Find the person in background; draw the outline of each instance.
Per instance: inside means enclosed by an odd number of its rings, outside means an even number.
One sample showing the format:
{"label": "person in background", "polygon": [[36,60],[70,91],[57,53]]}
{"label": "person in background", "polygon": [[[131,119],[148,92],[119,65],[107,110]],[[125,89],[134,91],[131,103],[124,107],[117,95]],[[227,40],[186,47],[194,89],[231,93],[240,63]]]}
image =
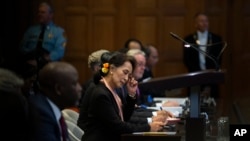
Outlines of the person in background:
{"label": "person in background", "polygon": [[146,44],[144,47],[144,51],[146,55],[146,64],[144,72],[142,78],[141,78],[137,81],[142,82],[143,82],[147,81],[152,78],[154,77],[152,70],[154,66],[155,66],[158,61],[158,51],[156,47],[151,44]]}
{"label": "person in background", "polygon": [[[153,73],[153,69],[157,63],[158,61],[158,51],[156,47],[154,45],[150,44],[146,44],[143,51],[145,52],[146,58],[146,63],[143,75],[138,81],[139,82],[143,83],[148,81],[154,77]],[[148,96],[149,100],[151,96],[154,97],[165,97],[165,94],[163,90],[153,89],[154,88],[149,88],[143,89],[145,88],[140,88],[142,92],[143,93],[148,94],[149,98]]]}
{"label": "person in background", "polygon": [[[134,57],[136,61],[136,65],[135,69],[133,73],[133,77],[137,80],[140,80],[143,76],[146,66],[146,55],[144,51],[137,49],[130,49],[127,53],[127,55],[132,56]],[[158,92],[158,91],[152,88],[149,88],[145,89],[139,88],[138,91],[138,95],[140,92],[140,98],[138,98],[137,104],[140,105],[142,104],[145,105],[149,106],[150,105],[152,106],[154,104],[152,100],[150,101],[148,98],[149,96],[153,98],[150,99],[154,98],[152,97],[161,96],[161,94],[156,92]]]}
{"label": "person in background", "polygon": [[0,68],[0,105],[1,115],[0,119],[2,123],[1,126],[2,130],[1,133],[1,137],[8,140],[28,141],[32,141],[34,136],[35,126],[35,121],[32,115],[32,112],[27,100],[23,95],[21,92],[22,87],[24,83],[23,79],[22,79],[15,73],[10,70],[2,68]]}
{"label": "person in background", "polygon": [[[100,70],[94,77],[94,81],[96,85],[92,92],[85,95],[82,103],[86,105],[81,108],[80,115],[78,121],[78,126],[85,131],[82,140],[87,141],[101,141],[114,140],[118,141],[121,140],[121,135],[127,133],[149,131],[158,131],[162,129],[165,124],[165,120],[161,122],[156,122],[141,124],[133,124],[126,122],[128,117],[133,111],[136,100],[136,96],[137,82],[131,75],[133,70],[135,66],[135,62],[133,58],[119,52],[113,54],[109,62],[103,64]],[[124,87],[122,86],[126,85],[127,87],[128,96],[126,98],[126,105],[123,105],[120,98],[116,92],[115,89]]]}
{"label": "person in background", "polygon": [[[107,62],[109,59],[111,55],[111,52],[107,50],[103,49],[99,49],[101,50],[97,50],[91,53],[88,58],[88,66],[91,70],[92,74],[92,76],[94,76],[94,74],[98,72],[101,68],[102,61],[103,62]],[[90,79],[83,84],[82,85],[82,93],[78,107],[78,108],[77,112],[79,112],[79,108],[82,106],[80,106],[82,102],[81,102],[86,92],[86,91],[93,82],[93,77],[91,77]]]}
{"label": "person in background", "polygon": [[[221,56],[221,52],[223,48],[223,44],[221,36],[218,35],[209,31],[209,21],[208,16],[204,13],[197,13],[194,18],[196,31],[194,33],[187,35],[184,39],[184,40],[200,50],[204,51],[209,55],[214,57],[220,67],[222,58]],[[204,71],[202,70],[213,69],[217,69],[215,64],[212,60],[202,53],[201,53],[189,45],[184,44],[183,56],[183,60],[184,64],[189,72]],[[212,84],[208,84],[204,86],[201,87],[205,87],[207,86],[211,87],[211,92],[210,96],[216,98],[220,97],[219,96],[219,90],[218,85]],[[210,46],[205,46],[208,45]]]}
{"label": "person in background", "polygon": [[30,55],[29,57],[28,55],[24,57],[20,64],[21,67],[20,68],[17,72],[23,79],[24,80],[24,84],[22,88],[22,92],[27,98],[31,95],[32,95],[36,94],[39,90],[39,86],[37,78],[37,62],[35,56]]}
{"label": "person in background", "polygon": [[[108,54],[112,52],[108,52],[110,51],[103,49],[99,49],[101,50],[97,50],[91,53],[88,57],[88,66],[91,70],[92,74],[92,76],[97,72],[100,70],[101,66],[101,56],[104,54]],[[85,83],[84,85],[83,83],[83,93],[84,93],[88,86],[93,80],[92,77],[86,82]]]}
{"label": "person in background", "polygon": [[134,38],[130,38],[127,40],[126,41],[124,44],[124,47],[118,51],[121,51],[119,52],[125,53],[130,49],[137,49],[144,50],[144,48],[142,42],[138,39]]}
{"label": "person in background", "polygon": [[22,56],[30,55],[30,54],[36,57],[38,65],[38,69],[40,70],[45,64],[51,61],[60,61],[64,56],[66,44],[66,39],[65,32],[63,28],[54,24],[53,20],[54,12],[53,8],[48,3],[44,2],[43,2],[39,4],[37,16],[38,16],[38,24],[32,26],[28,28],[26,32],[25,32],[22,40],[21,43],[20,51]]}
{"label": "person in background", "polygon": [[101,57],[103,53],[109,53],[109,51],[105,49],[99,49],[101,50],[97,50],[91,53],[88,57],[88,66],[91,70],[93,74],[94,74],[99,71],[101,66],[100,65],[101,61]]}
{"label": "person in background", "polygon": [[[140,80],[138,79],[142,78],[145,68],[146,62],[146,56],[145,52],[141,51],[143,50],[137,49],[130,49],[129,51],[128,49],[127,55],[133,57],[136,61],[136,66],[133,72],[133,74],[132,74],[135,79],[136,80]],[[139,88],[137,91],[138,96],[139,94],[137,101],[137,105],[145,104],[148,102],[146,101],[145,100],[146,94],[144,93],[139,92]]]}
{"label": "person in background", "polygon": [[35,135],[35,141],[63,141],[68,140],[68,136],[67,127],[63,118],[61,111],[66,108],[74,106],[78,104],[81,93],[81,87],[78,81],[78,73],[75,67],[70,64],[66,62],[60,62],[50,62],[43,67],[39,73],[39,77],[40,91],[38,94],[29,96],[29,101],[31,105],[35,108],[37,116],[39,120],[38,129]]}
{"label": "person in background", "polygon": [[[173,117],[173,113],[172,115],[170,112],[162,110],[156,111],[158,110],[152,110],[145,108],[148,106],[153,106],[155,102],[151,101],[147,101],[147,96],[146,91],[141,91],[141,89],[139,87],[137,90],[137,100],[135,108],[135,110],[130,120],[131,122],[135,122],[137,123],[139,118],[142,122],[151,122],[155,120],[157,120],[153,118],[157,118],[158,115],[162,115],[166,118],[171,117]],[[144,72],[146,61],[146,57],[145,52],[139,49],[130,49],[127,53],[128,56],[134,57],[135,61],[136,61],[136,65],[132,75],[135,79],[136,80],[142,78]],[[169,103],[174,103],[170,101]]]}

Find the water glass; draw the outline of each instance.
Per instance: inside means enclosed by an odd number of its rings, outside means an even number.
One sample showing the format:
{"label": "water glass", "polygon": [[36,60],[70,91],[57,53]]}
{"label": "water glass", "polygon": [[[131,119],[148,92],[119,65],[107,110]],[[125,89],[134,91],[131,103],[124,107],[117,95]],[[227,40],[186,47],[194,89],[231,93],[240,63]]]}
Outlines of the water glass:
{"label": "water glass", "polygon": [[217,122],[218,130],[217,137],[217,141],[229,141],[229,118],[227,117],[220,117]]}

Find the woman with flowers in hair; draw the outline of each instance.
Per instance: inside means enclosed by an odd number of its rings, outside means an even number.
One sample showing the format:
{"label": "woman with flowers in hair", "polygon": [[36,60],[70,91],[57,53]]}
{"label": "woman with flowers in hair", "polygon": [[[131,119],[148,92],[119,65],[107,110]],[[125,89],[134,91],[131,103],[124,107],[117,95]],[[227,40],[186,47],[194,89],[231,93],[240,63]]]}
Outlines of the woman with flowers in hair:
{"label": "woman with flowers in hair", "polygon": [[[81,140],[88,141],[108,141],[113,140],[117,141],[121,140],[121,134],[136,132],[142,132],[151,131],[155,132],[161,130],[166,123],[160,122],[156,122],[141,124],[134,124],[127,122],[129,115],[133,112],[136,100],[136,91],[138,84],[136,80],[131,76],[135,66],[135,61],[133,57],[130,57],[125,54],[117,52],[118,53],[114,53],[108,62],[102,64],[102,67],[99,72],[95,74],[94,81],[96,85],[94,89],[91,93],[87,93],[83,98],[86,105],[80,114],[78,121],[78,126],[84,130],[84,134]],[[123,105],[120,98],[116,92],[116,89],[124,87],[124,85],[128,88],[128,92],[126,99],[126,105]]]}

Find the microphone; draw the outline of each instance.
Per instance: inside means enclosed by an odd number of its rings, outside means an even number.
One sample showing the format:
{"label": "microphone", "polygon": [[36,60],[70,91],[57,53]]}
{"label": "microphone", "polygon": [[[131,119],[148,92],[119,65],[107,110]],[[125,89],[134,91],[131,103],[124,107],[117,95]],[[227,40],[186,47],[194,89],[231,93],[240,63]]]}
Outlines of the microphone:
{"label": "microphone", "polygon": [[[227,44],[226,42],[223,48],[217,57],[218,58],[214,58],[214,57],[210,55],[206,52],[194,46],[194,44],[189,43],[177,35],[171,32],[170,31],[170,35],[176,39],[183,42],[184,43],[188,45],[200,53],[201,53],[206,56],[214,62],[215,66],[215,70],[217,71],[221,68],[220,67],[217,61],[218,60],[220,56],[223,52],[225,49],[227,45]],[[204,46],[211,46],[217,44],[218,44],[220,43],[215,43],[215,44],[201,45]]]}

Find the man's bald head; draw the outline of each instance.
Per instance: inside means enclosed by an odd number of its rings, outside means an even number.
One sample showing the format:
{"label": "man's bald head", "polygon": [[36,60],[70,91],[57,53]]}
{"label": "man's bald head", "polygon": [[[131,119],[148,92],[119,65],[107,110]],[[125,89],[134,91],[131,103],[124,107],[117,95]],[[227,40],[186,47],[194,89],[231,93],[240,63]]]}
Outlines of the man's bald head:
{"label": "man's bald head", "polygon": [[39,76],[39,82],[42,88],[43,87],[53,87],[55,83],[57,83],[63,81],[65,77],[67,77],[69,73],[75,73],[77,74],[75,67],[68,63],[64,62],[52,62],[48,64],[40,71]]}
{"label": "man's bald head", "polygon": [[62,109],[66,107],[75,106],[77,105],[80,97],[82,88],[81,87],[78,81],[78,73],[74,66],[68,63],[64,62],[51,62],[49,63],[43,67],[39,74],[39,81],[41,90],[43,94],[44,94],[55,103]]}

